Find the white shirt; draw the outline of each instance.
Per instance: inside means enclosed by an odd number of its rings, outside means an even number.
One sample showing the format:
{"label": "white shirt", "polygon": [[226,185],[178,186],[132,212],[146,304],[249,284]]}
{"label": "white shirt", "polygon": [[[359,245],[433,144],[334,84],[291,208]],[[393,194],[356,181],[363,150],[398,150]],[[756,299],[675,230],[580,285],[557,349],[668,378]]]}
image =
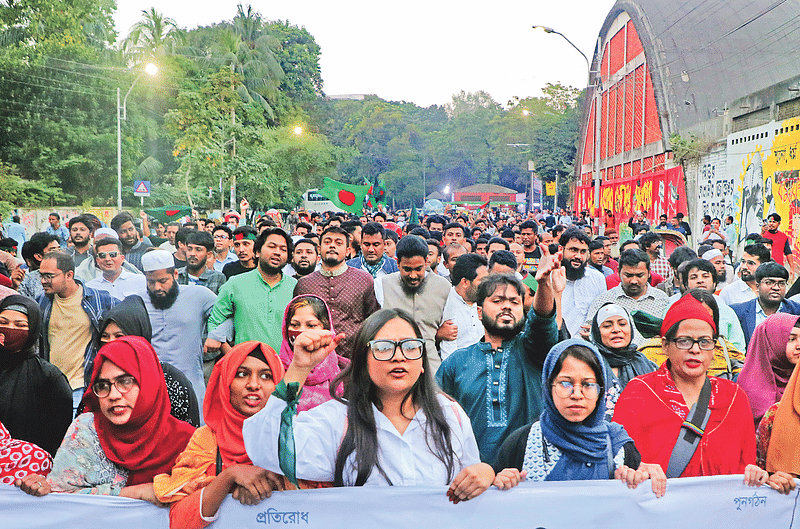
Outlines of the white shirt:
{"label": "white shirt", "polygon": [[485,334],[483,325],[477,311],[477,304],[468,305],[452,286],[443,311],[442,321],[452,320],[458,329],[457,339],[452,341],[442,340],[440,344],[440,354],[443,361],[451,354],[457,350],[477,343]]}
{"label": "white shirt", "polygon": [[165,250],[169,251],[170,253],[174,253],[177,249],[175,246],[168,241],[166,241],[160,245],[159,248]]}
{"label": "white shirt", "polygon": [[589,308],[596,297],[607,291],[605,276],[593,267],[586,265],[584,277],[574,281],[568,280],[566,287],[562,295],[562,303],[561,303],[563,319],[572,337],[576,337],[587,318]]}
{"label": "white shirt", "polygon": [[734,282],[722,289],[719,296],[725,303],[729,305],[745,302],[755,298],[756,296],[755,292],[750,287],[750,286],[739,278],[737,278]]}
{"label": "white shirt", "polygon": [[[460,406],[440,394],[437,398],[450,428],[454,462],[453,475],[448,479],[445,465],[432,453],[425,435],[426,416],[420,408],[403,434],[373,405],[379,447],[378,456],[382,468],[393,486],[446,486],[463,468],[480,462],[478,448],[469,419]],[[299,412],[294,418],[293,427],[296,455],[296,475],[298,479],[332,482],[334,478],[335,461],[347,424],[347,406],[332,399],[308,411]],[[281,413],[286,407],[286,402],[275,396],[270,396],[264,409],[244,421],[243,436],[246,450],[253,464],[281,474],[278,454]],[[356,476],[353,453],[348,458],[343,474],[344,484],[354,484]],[[377,469],[373,469],[365,484],[373,486],[385,486],[389,484]]]}
{"label": "white shirt", "polygon": [[146,295],[146,279],[144,275],[140,274],[135,274],[122,269],[119,277],[113,282],[107,281],[102,274],[91,280],[86,283],[88,287],[109,292],[112,297],[121,300],[131,295],[138,295],[142,296]]}

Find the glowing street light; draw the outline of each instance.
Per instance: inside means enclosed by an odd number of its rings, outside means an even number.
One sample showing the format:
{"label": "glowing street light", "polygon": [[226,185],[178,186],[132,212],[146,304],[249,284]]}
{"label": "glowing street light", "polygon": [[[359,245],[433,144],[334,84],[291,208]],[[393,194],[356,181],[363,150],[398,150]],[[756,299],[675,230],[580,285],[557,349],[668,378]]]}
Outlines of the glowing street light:
{"label": "glowing street light", "polygon": [[121,120],[127,120],[126,106],[128,97],[136,84],[142,76],[146,73],[151,76],[155,76],[158,72],[158,68],[154,63],[148,63],[145,67],[143,71],[137,76],[125,95],[120,104],[120,88],[117,88],[117,174],[118,178],[117,201],[117,212],[122,212],[122,181],[121,142]]}
{"label": "glowing street light", "polygon": [[295,126],[293,130],[294,134],[298,136],[302,134],[303,132],[303,130],[301,126]]}

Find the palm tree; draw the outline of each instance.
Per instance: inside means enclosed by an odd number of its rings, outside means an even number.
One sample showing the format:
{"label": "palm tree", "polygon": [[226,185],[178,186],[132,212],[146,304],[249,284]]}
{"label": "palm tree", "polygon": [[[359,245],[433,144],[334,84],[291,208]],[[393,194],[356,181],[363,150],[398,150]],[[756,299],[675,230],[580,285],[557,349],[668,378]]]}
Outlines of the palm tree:
{"label": "palm tree", "polygon": [[159,57],[172,52],[177,44],[183,40],[183,33],[173,18],[165,17],[151,6],[150,10],[142,10],[143,19],[132,26],[128,36],[122,43],[124,52],[136,62]]}

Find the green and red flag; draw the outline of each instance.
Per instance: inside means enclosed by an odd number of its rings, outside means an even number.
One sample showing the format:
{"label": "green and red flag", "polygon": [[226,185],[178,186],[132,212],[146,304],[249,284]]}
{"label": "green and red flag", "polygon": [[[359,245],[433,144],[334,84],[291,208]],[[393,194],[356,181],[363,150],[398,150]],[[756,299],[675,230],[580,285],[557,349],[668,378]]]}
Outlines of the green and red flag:
{"label": "green and red flag", "polygon": [[146,213],[162,222],[167,223],[175,221],[179,218],[187,215],[191,215],[192,211],[191,207],[188,206],[173,205],[169,206],[165,206],[157,208],[145,209]]}
{"label": "green and red flag", "polygon": [[365,185],[345,184],[326,177],[322,188],[317,192],[327,198],[341,209],[351,213],[357,214],[361,213],[370,185]]}

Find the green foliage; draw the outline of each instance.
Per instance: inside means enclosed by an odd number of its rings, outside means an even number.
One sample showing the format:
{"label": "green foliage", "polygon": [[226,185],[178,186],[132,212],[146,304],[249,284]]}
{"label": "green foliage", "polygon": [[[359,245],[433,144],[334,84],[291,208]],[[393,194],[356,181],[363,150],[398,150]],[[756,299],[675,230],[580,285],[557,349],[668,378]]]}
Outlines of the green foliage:
{"label": "green foliage", "polygon": [[22,180],[12,167],[5,164],[0,164],[0,188],[3,192],[0,196],[0,212],[7,212],[13,208],[39,206],[51,206],[62,203],[68,198],[75,198],[64,195],[60,189],[47,187],[39,183]]}
{"label": "green foliage", "polygon": [[682,165],[688,162],[697,162],[703,154],[709,153],[712,143],[691,133],[689,138],[682,138],[679,134],[675,133],[670,136],[670,143],[672,147],[674,160],[677,163]]}

